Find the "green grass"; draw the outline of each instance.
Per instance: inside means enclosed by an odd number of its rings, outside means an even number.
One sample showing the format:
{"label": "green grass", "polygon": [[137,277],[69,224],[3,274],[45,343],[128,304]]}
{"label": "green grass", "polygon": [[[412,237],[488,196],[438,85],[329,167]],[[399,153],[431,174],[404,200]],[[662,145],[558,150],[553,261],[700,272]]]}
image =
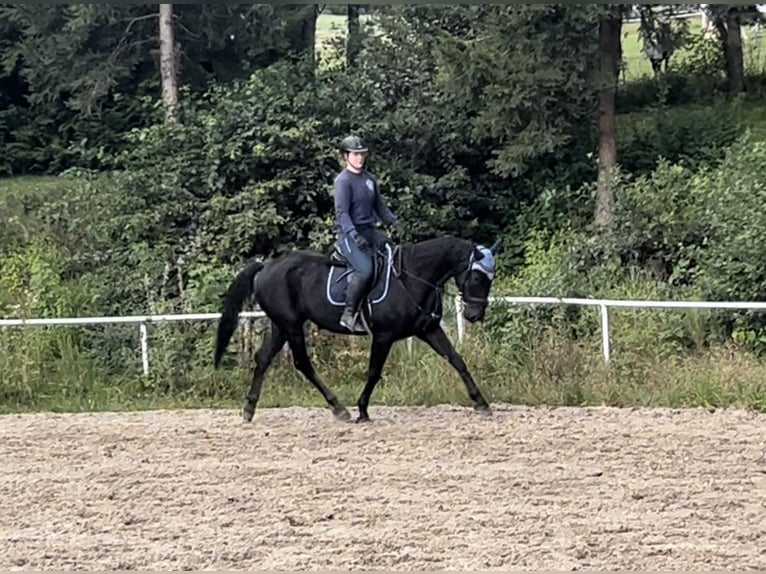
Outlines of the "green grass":
{"label": "green grass", "polygon": [[766,101],[762,100],[745,99],[737,103],[737,114],[741,123],[749,128],[756,139],[766,140]]}
{"label": "green grass", "polygon": [[61,178],[54,176],[18,176],[16,177],[10,177],[0,178],[0,197],[8,195],[17,195],[22,192],[25,196],[49,192],[56,189],[60,186]]}
{"label": "green grass", "polygon": [[0,178],[0,204],[7,203],[10,199],[19,200],[23,198],[26,201],[39,201],[49,199],[65,192],[75,181],[71,179],[55,176],[19,176],[17,177],[10,177]]}
{"label": "green grass", "polygon": [[[48,201],[59,199],[64,196],[71,187],[77,183],[75,179],[53,176],[21,176],[0,178],[0,219],[6,224],[18,220],[18,223],[23,223],[28,213],[33,211],[38,206]],[[0,229],[0,238],[3,233]]]}
{"label": "green grass", "polygon": [[[622,33],[622,47],[625,64],[624,79],[630,81],[653,75],[651,64],[642,51],[643,44],[639,32],[639,22],[632,21],[623,24]],[[742,26],[744,66],[746,70],[759,73],[766,73],[766,32],[762,31],[759,36],[755,35],[753,26]],[[688,28],[691,35],[698,36],[702,34],[701,17],[692,15],[688,20]],[[680,64],[687,60],[691,51],[687,48],[681,48],[671,58],[670,62],[671,66]]]}
{"label": "green grass", "polygon": [[[345,35],[347,28],[347,19],[345,15],[324,14],[320,14],[317,20],[317,24],[316,29],[317,37],[322,36],[329,36],[341,34]],[[367,16],[364,15],[360,17],[360,21],[363,21]]]}
{"label": "green grass", "polygon": [[[347,16],[330,14],[320,14],[317,20],[315,41],[317,49],[320,50],[332,40],[339,39],[345,39],[347,32]],[[370,20],[370,15],[360,15],[360,24],[363,29]]]}
{"label": "green grass", "polygon": [[[459,348],[484,395],[493,403],[563,406],[672,407],[748,408],[766,413],[766,365],[738,349],[722,348],[684,354],[660,354],[645,348],[641,354],[616,354],[608,367],[603,362],[597,340],[573,342],[552,332],[514,347],[484,342],[475,334]],[[202,365],[171,374],[158,364],[147,379],[138,373],[136,365],[126,364],[122,374],[105,375],[81,352],[71,349],[57,357],[15,356],[14,364],[25,364],[25,373],[5,362],[0,379],[0,412],[58,411],[64,412],[192,407],[216,407],[239,408],[251,381],[248,365],[232,358],[221,372]],[[394,348],[373,398],[372,405],[428,405],[447,404],[470,405],[464,385],[456,372],[443,360],[419,342],[410,357],[403,342]],[[318,373],[346,405],[354,406],[363,387],[367,361],[367,341],[325,336],[311,350]],[[269,373],[260,404],[262,408],[290,406],[325,406],[319,394],[293,367],[289,357],[280,357]]]}
{"label": "green grass", "polygon": [[[626,64],[626,68],[624,73],[627,80],[637,79],[643,77],[653,75],[651,64],[642,51],[643,44],[639,32],[640,26],[637,21],[623,23],[622,31],[622,42],[623,58]],[[701,31],[701,21],[699,17],[691,17],[688,19],[689,25],[689,31],[693,34],[699,34]],[[681,50],[672,57],[671,62],[683,61],[687,53],[686,50]]]}

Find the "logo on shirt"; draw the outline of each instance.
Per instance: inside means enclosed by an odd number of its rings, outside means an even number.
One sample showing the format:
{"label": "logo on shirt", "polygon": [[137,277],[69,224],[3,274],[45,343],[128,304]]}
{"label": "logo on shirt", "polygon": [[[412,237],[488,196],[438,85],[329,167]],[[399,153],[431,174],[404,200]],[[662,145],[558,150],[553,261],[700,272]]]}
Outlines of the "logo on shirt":
{"label": "logo on shirt", "polygon": [[368,178],[365,183],[366,183],[367,188],[371,191],[374,191],[374,181]]}

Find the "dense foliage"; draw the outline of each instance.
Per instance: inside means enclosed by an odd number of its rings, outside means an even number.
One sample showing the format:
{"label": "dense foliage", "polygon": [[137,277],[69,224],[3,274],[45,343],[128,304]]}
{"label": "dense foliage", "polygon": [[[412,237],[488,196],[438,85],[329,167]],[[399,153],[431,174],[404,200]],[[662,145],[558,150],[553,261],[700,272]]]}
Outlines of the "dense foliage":
{"label": "dense foliage", "polygon": [[[8,179],[0,194],[0,315],[52,316],[217,310],[225,286],[245,258],[274,256],[299,246],[328,250],[332,240],[332,181],[339,168],[336,144],[349,132],[361,133],[373,150],[369,163],[411,241],[447,232],[485,242],[504,236],[498,292],[537,295],[577,295],[652,298],[756,299],[766,297],[764,198],[765,134],[749,132],[764,70],[747,70],[754,94],[737,100],[727,97],[720,47],[709,40],[686,39],[686,58],[673,61],[667,74],[620,83],[617,100],[618,152],[615,225],[610,232],[596,233],[592,227],[598,150],[596,126],[598,22],[606,8],[593,5],[486,5],[377,7],[373,12],[376,30],[365,32],[353,69],[343,66],[343,43],[325,42],[316,59],[306,57],[305,11],[297,6],[178,6],[182,90],[177,123],[165,123],[159,100],[155,6],[5,6],[0,9],[0,146],[0,174],[62,174],[54,179]],[[31,335],[7,334],[7,348],[26,357],[21,369],[3,354],[3,400],[25,402],[47,362],[61,366],[56,376],[74,386],[95,377],[123,379],[125,363],[137,366],[134,329],[65,329]],[[734,341],[760,351],[766,335],[758,315],[711,313],[702,318],[668,314],[616,318],[616,349],[640,351],[662,342],[674,352]],[[580,309],[496,309],[482,331],[509,361],[532,357],[547,328],[567,340],[598,347],[598,321]],[[208,373],[210,326],[157,327],[151,390],[194,389],[223,383]],[[500,367],[476,351],[493,376]]]}

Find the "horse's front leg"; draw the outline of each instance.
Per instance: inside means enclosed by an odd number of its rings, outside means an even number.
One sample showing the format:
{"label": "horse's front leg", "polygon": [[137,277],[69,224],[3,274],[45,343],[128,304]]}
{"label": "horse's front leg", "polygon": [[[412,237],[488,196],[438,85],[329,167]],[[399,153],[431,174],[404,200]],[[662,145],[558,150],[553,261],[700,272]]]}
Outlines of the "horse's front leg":
{"label": "horse's front leg", "polygon": [[474,404],[474,408],[479,411],[488,414],[492,414],[489,405],[478,388],[469,372],[463,359],[454,348],[446,334],[439,325],[435,328],[417,336],[424,341],[437,353],[448,360],[450,364],[460,375]]}
{"label": "horse's front leg", "polygon": [[384,334],[375,334],[372,339],[371,350],[369,361],[367,381],[358,400],[358,409],[359,413],[357,422],[369,422],[368,408],[371,396],[374,389],[382,374],[382,370],[393,343],[393,339],[390,335]]}

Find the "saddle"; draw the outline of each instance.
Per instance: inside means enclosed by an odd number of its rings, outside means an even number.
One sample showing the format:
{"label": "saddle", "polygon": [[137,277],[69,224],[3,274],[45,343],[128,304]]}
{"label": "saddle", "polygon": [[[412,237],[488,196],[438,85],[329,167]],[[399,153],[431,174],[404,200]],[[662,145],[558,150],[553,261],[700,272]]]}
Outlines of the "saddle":
{"label": "saddle", "polygon": [[[387,252],[387,248],[385,245],[374,251],[372,259],[373,270],[368,289],[376,285],[380,277],[383,273],[388,263],[389,254]],[[349,268],[349,272],[353,269],[350,263],[345,257],[337,245],[335,243],[332,250],[329,255],[331,266],[336,267]],[[389,246],[393,253],[398,249],[398,246]],[[391,264],[393,266],[393,257]],[[346,276],[345,272],[342,276]]]}
{"label": "saddle", "polygon": [[[395,254],[399,251],[399,247],[386,243],[373,254],[373,271],[371,279],[364,291],[362,309],[366,308],[367,314],[366,320],[370,320],[374,305],[382,303],[388,295],[392,273],[398,276],[395,263]],[[334,248],[332,252],[328,254],[329,263],[325,287],[327,300],[333,306],[344,306],[346,291],[349,281],[348,275],[352,272],[352,266],[338,249]]]}

